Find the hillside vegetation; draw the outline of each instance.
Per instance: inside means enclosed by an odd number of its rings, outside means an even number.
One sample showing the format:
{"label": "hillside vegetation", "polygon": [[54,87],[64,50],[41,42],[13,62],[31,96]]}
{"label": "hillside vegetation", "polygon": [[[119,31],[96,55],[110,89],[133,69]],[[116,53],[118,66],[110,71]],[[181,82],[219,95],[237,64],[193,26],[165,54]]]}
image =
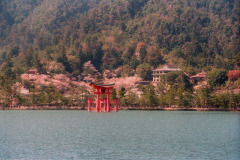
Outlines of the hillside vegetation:
{"label": "hillside vegetation", "polygon": [[[239,52],[239,2],[232,0],[140,0],[57,0],[53,1],[49,0],[3,0],[0,4],[0,39],[1,61],[4,62],[6,57],[13,58],[14,66],[26,70],[37,64],[33,62],[34,58],[28,56],[28,54],[35,55],[45,63],[41,62],[47,71],[49,62],[54,61],[63,64],[65,68],[62,72],[66,71],[72,73],[79,74],[83,72],[83,64],[90,60],[97,69],[101,72],[105,70],[112,70],[122,66],[129,66],[126,68],[136,69],[139,64],[147,63],[154,67],[167,62],[175,63],[184,67],[193,67],[196,69],[200,69],[211,66],[219,68],[232,69],[237,65],[234,60]],[[61,57],[65,57],[64,62],[61,61]],[[31,62],[26,64],[25,61]]]}
{"label": "hillside vegetation", "polygon": [[[240,46],[239,0],[233,0],[1,0],[0,5],[0,68],[1,72],[0,91],[10,95],[11,87],[18,82],[35,92],[31,87],[30,83],[22,81],[21,76],[30,69],[36,68],[41,77],[48,77],[41,84],[55,80],[55,76],[65,77],[70,84],[66,90],[61,90],[57,93],[62,94],[66,91],[70,93],[71,87],[81,85],[76,83],[72,83],[69,79],[88,82],[92,80],[98,82],[105,78],[105,82],[112,78],[125,78],[137,75],[144,81],[152,80],[151,70],[167,63],[172,63],[180,67],[183,72],[171,76],[179,78],[166,86],[158,85],[158,90],[166,90],[157,95],[164,95],[161,100],[158,96],[155,104],[176,104],[176,95],[180,96],[187,90],[186,96],[194,92],[191,85],[185,85],[189,81],[183,74],[190,76],[203,70],[208,73],[208,84],[211,85],[210,90],[227,86],[231,88],[239,88]],[[189,96],[179,104],[190,105],[191,96]],[[156,94],[151,87],[147,89],[142,88],[143,92],[151,94]],[[202,89],[199,93],[209,93],[211,91]],[[124,89],[120,89],[120,96],[124,96]],[[44,95],[49,92],[43,88]],[[163,98],[168,95],[170,100]],[[179,96],[177,99],[185,99]],[[63,79],[60,83],[65,84]]]}

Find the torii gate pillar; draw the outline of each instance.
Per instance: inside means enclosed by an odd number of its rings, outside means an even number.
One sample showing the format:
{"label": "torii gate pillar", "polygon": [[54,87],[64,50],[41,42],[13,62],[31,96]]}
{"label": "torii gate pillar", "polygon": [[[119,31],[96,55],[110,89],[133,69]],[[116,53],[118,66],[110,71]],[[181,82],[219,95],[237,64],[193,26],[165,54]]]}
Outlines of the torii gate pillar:
{"label": "torii gate pillar", "polygon": [[[91,81],[90,86],[93,86],[96,91],[93,93],[97,95],[97,98],[95,102],[96,103],[96,108],[94,109],[92,109],[91,104],[93,103],[95,103],[91,101],[91,98],[89,98],[88,103],[88,112],[91,112],[91,110],[95,110],[97,112],[102,112],[102,111],[106,112],[110,112],[112,110],[115,110],[116,113],[118,110],[118,99],[115,99],[115,101],[110,102],[110,94],[112,94],[113,93],[109,91],[112,89],[113,89],[114,84],[97,84],[92,82]],[[108,98],[100,99],[100,94],[106,94]],[[116,106],[112,109],[111,108],[111,103],[114,103],[115,105]],[[103,107],[104,104],[104,109]]]}

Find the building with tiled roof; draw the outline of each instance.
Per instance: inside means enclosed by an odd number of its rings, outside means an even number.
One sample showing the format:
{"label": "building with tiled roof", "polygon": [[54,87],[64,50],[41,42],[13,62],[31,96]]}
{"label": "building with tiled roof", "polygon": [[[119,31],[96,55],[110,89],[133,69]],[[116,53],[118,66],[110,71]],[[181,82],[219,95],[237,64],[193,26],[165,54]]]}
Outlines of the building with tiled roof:
{"label": "building with tiled roof", "polygon": [[195,75],[190,77],[190,81],[194,84],[197,84],[198,82],[206,80],[207,74],[207,73],[203,71]]}

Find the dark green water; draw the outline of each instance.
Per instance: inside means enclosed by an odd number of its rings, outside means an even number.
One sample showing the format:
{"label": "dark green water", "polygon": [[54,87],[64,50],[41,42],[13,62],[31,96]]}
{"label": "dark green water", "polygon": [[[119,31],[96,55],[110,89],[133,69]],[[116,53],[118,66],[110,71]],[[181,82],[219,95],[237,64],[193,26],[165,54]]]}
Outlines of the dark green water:
{"label": "dark green water", "polygon": [[236,112],[196,112],[168,111],[125,111],[106,113],[89,113],[86,111],[0,111],[0,159],[145,159],[161,159],[165,160],[174,159],[191,159],[195,160],[200,159],[236,160],[240,158],[240,113]]}

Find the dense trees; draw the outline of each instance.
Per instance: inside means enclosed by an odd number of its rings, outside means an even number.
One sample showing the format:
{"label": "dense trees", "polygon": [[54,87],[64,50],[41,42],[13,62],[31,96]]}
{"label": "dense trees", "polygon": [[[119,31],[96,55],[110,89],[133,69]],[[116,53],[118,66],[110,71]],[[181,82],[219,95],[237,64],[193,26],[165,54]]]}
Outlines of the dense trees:
{"label": "dense trees", "polygon": [[[239,76],[238,71],[240,65],[239,20],[239,4],[237,0],[181,0],[177,1],[159,0],[71,0],[67,1],[63,0],[54,1],[44,0],[15,1],[11,0],[3,0],[0,4],[0,66],[1,74],[11,79],[15,82],[21,74],[35,67],[39,73],[50,74],[66,73],[85,81],[101,78],[101,74],[108,71],[113,73],[117,69],[122,71],[117,74],[123,77],[132,76],[136,74],[144,80],[151,80],[151,69],[156,68],[165,63],[174,63],[179,66],[190,75],[203,69],[208,71],[208,82],[212,89],[223,86],[228,77],[234,85]],[[157,90],[158,103],[154,99],[154,104],[187,106],[193,103],[204,106],[203,102],[209,104],[203,97],[208,92],[203,89],[196,93],[197,97],[202,96],[197,100],[191,102],[192,87],[185,73],[170,73],[163,78],[164,82],[169,87],[157,86],[165,91],[164,92]],[[134,100],[135,104],[139,100],[136,95],[130,94]],[[146,94],[153,94],[149,88]]]}
{"label": "dense trees", "polygon": [[[38,0],[36,1],[4,1],[1,3],[0,16],[1,35],[0,42],[0,62],[5,60],[6,55],[16,57],[21,52],[29,52],[28,48],[32,48],[30,53],[35,52],[42,55],[48,50],[52,50],[48,57],[44,57],[44,61],[51,61],[53,57],[55,61],[64,64],[67,72],[81,73],[83,64],[91,59],[94,66],[102,73],[106,69],[112,70],[122,65],[130,65],[133,70],[137,68],[139,64],[148,63],[155,68],[166,60],[170,61],[174,60],[179,64],[200,68],[207,66],[221,67],[230,70],[237,66],[240,46],[238,42],[239,37],[238,10],[238,1],[212,0],[195,1],[191,0],[170,1],[164,0],[159,1],[147,0],[125,0],[121,1],[87,0],[56,1]],[[27,63],[28,67],[32,67],[34,63]],[[62,46],[65,46],[64,50],[58,49]],[[178,59],[187,62],[182,64]],[[32,57],[26,57],[27,60]]]}
{"label": "dense trees", "polygon": [[146,63],[142,63],[144,64],[141,64],[137,67],[136,72],[141,79],[142,77],[142,80],[146,80],[151,81],[152,79],[152,69],[150,65]]}
{"label": "dense trees", "polygon": [[227,74],[226,70],[222,69],[217,69],[213,68],[211,71],[211,72],[208,73],[208,84],[213,87],[215,86],[219,86],[223,84],[228,78],[227,79]]}

